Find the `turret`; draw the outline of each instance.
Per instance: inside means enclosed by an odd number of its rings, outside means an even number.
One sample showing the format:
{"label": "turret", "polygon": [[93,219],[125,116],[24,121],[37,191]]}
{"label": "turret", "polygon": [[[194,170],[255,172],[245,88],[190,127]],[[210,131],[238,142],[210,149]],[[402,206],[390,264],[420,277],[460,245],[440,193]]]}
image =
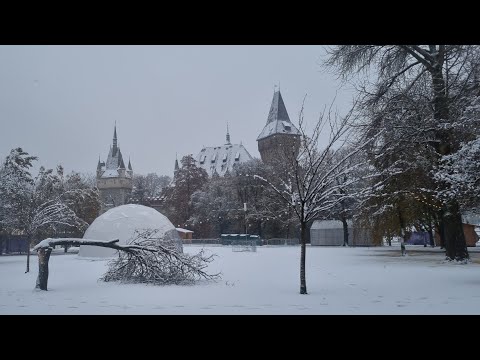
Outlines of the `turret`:
{"label": "turret", "polygon": [[133,177],[133,171],[130,160],[130,156],[129,158],[128,167],[127,173],[132,177]]}

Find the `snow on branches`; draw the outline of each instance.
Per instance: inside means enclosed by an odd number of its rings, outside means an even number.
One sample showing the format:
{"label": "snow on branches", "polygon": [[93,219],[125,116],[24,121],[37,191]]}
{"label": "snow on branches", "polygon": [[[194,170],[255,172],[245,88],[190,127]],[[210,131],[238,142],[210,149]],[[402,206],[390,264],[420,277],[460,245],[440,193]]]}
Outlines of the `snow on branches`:
{"label": "snow on branches", "polygon": [[127,283],[149,283],[158,285],[177,284],[192,284],[201,279],[210,280],[216,280],[220,278],[220,274],[208,274],[206,271],[208,264],[213,261],[215,255],[206,255],[204,249],[195,255],[191,255],[178,252],[174,242],[158,237],[158,230],[142,230],[141,232],[137,231],[135,236],[129,245],[119,245],[123,251],[119,252],[119,256],[109,262],[109,268],[107,272],[101,279],[104,281],[117,281]]}

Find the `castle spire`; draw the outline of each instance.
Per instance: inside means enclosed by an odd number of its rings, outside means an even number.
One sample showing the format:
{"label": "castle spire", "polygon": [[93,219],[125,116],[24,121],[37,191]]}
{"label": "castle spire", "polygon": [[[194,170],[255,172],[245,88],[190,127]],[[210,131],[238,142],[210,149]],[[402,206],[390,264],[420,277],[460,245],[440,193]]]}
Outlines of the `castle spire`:
{"label": "castle spire", "polygon": [[117,139],[116,124],[116,120],[115,123],[114,129],[113,144],[113,155],[115,156],[117,149]]}
{"label": "castle spire", "polygon": [[133,170],[131,165],[130,158],[129,156],[128,169],[128,170],[132,171]]}
{"label": "castle spire", "polygon": [[228,121],[227,123],[227,127],[226,140],[226,144],[224,145],[231,145],[230,138],[229,130],[228,125]]}
{"label": "castle spire", "polygon": [[273,121],[284,121],[291,122],[288,115],[283,99],[281,95],[280,90],[276,91],[274,91],[274,95],[272,101],[271,107],[269,113],[267,121],[267,124]]}
{"label": "castle spire", "polygon": [[177,172],[179,169],[179,165],[177,157],[177,154],[176,156],[175,165],[174,172]]}

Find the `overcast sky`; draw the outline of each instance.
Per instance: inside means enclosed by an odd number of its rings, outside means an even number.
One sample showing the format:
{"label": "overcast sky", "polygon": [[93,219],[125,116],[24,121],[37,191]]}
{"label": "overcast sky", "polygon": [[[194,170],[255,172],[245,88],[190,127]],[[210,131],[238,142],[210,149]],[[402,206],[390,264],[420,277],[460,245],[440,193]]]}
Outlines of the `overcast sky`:
{"label": "overcast sky", "polygon": [[144,174],[151,172],[172,177],[176,153],[180,161],[182,156],[190,153],[196,156],[203,146],[216,146],[224,144],[228,121],[232,143],[242,143],[253,157],[259,157],[256,139],[266,123],[275,85],[280,83],[281,92],[291,120],[296,124],[303,99],[306,94],[305,118],[310,124],[315,121],[325,105],[329,105],[337,93],[336,106],[344,114],[352,103],[352,93],[342,86],[336,77],[322,69],[321,62],[325,57],[325,48],[320,46],[104,46],[0,46],[0,158],[4,158],[13,147],[21,147],[28,152],[39,157],[39,164],[52,168],[61,163],[68,173],[72,170],[89,173],[95,173],[98,157],[105,161],[112,139],[115,120],[117,124],[118,142],[125,160],[130,157],[134,172]]}

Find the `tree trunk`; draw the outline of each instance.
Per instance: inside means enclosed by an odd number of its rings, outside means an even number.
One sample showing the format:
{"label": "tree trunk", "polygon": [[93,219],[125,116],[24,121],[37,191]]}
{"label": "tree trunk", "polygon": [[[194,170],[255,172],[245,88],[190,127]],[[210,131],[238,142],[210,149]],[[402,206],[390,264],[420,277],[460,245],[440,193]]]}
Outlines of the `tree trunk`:
{"label": "tree trunk", "polygon": [[300,294],[307,294],[306,279],[305,273],[306,253],[306,234],[307,228],[306,224],[303,220],[301,223],[301,245],[300,278]]}
{"label": "tree trunk", "polygon": [[43,248],[38,251],[39,265],[39,272],[37,278],[36,288],[47,291],[48,280],[49,270],[48,266],[49,264],[49,260],[51,253],[52,249],[51,248],[47,248],[45,249]]}
{"label": "tree trunk", "polygon": [[30,251],[31,237],[28,237],[27,240],[27,260],[26,269],[25,273],[28,273],[30,268]]}
{"label": "tree trunk", "polygon": [[[463,231],[463,226],[461,220],[461,215],[459,206],[457,200],[452,200],[450,203],[446,204],[442,212],[441,220],[443,227],[444,243],[446,251],[446,257],[450,260],[464,261],[469,258],[465,237]],[[434,95],[434,117],[439,123],[446,122],[449,116],[448,100],[446,94],[446,87],[442,72],[443,60],[443,54],[437,55],[437,62],[434,67],[432,72],[432,83]],[[445,130],[441,130],[437,132],[437,138],[439,142],[437,146],[437,152],[442,155],[448,155],[453,151],[452,146],[451,131]]]}
{"label": "tree trunk", "polygon": [[440,244],[440,249],[444,249],[445,247],[445,236],[444,225],[444,221],[442,220],[443,216],[441,212],[439,214],[439,220],[437,226],[439,234]]}
{"label": "tree trunk", "polygon": [[403,217],[401,212],[400,207],[397,207],[398,214],[399,220],[401,238],[400,242],[401,248],[401,255],[404,256],[406,255],[406,250],[405,243],[407,234],[405,230],[405,225]]}
{"label": "tree trunk", "polygon": [[341,220],[343,224],[344,241],[343,246],[348,246],[348,239],[349,235],[348,230],[348,226],[347,219],[344,217],[343,216]]}
{"label": "tree trunk", "polygon": [[435,247],[434,238],[432,228],[432,226],[429,226],[427,231],[428,231],[429,238],[430,244],[431,247]]}
{"label": "tree trunk", "polygon": [[446,256],[447,260],[465,261],[469,258],[468,249],[467,251],[466,241],[463,230],[463,226],[460,212],[458,202],[454,201],[446,205],[442,214],[443,232],[444,230]]}

